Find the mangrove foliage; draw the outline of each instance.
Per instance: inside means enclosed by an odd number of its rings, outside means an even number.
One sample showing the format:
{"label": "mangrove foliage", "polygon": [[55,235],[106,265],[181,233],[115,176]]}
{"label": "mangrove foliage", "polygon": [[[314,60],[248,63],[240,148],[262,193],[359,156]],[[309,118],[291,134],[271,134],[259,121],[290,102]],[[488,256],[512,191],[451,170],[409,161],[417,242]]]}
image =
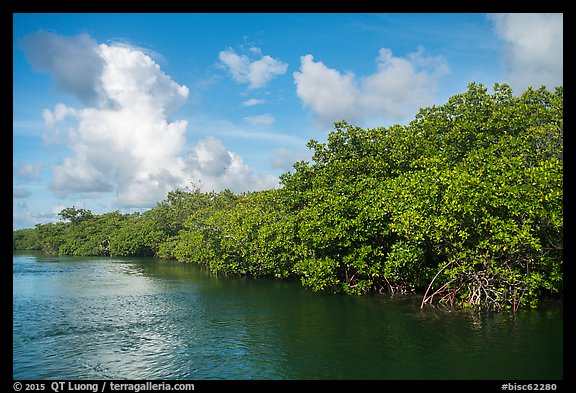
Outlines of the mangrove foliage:
{"label": "mangrove foliage", "polygon": [[422,294],[422,304],[464,305],[496,310],[535,306],[542,296],[562,294],[563,276],[563,90],[531,89],[515,96],[509,86],[496,84],[491,95],[483,85],[471,83],[466,92],[451,97],[446,104],[422,109],[408,125],[365,129],[343,122],[337,122],[324,143],[312,140],[307,144],[313,154],[311,162],[296,162],[292,171],[281,175],[279,189],[235,194],[230,191],[204,192],[198,189],[174,190],[153,208],[142,213],[122,214],[118,211],[99,215],[72,207],[61,211],[62,221],[14,231],[14,249],[40,249],[53,254],[119,256],[152,256],[202,264],[218,274],[295,278],[314,291],[342,292],[356,295],[381,292],[414,292]]}

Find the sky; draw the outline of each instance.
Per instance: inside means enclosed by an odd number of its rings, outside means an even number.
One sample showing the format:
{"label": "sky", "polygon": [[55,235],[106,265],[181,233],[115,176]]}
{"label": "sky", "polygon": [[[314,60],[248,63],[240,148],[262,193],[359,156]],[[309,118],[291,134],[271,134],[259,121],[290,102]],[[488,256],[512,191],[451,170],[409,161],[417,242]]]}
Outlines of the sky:
{"label": "sky", "polygon": [[312,152],[305,146],[309,140],[325,141],[336,122],[343,120],[360,127],[384,127],[411,122],[420,108],[444,104],[451,96],[465,92],[470,82],[481,83],[491,91],[495,83],[508,83],[518,96],[530,86],[552,89],[563,84],[563,14],[401,13],[173,13],[14,13],[13,24],[13,230],[60,220],[58,213],[65,207],[85,208],[97,215],[118,210],[123,213],[147,210],[165,199],[170,190],[199,188],[202,192],[229,190],[238,193],[279,187],[279,175],[292,170],[294,162],[311,160]]}

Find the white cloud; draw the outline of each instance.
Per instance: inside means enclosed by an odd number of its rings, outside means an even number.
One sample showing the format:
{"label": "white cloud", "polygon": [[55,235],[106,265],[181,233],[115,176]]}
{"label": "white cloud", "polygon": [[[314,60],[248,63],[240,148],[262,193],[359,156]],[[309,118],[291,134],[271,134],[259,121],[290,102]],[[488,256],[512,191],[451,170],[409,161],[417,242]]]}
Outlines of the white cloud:
{"label": "white cloud", "polygon": [[215,177],[223,175],[230,167],[232,160],[232,154],[226,150],[222,142],[214,137],[208,137],[197,144],[192,150],[190,157],[191,164],[190,167],[209,177]]}
{"label": "white cloud", "polygon": [[74,37],[66,37],[53,33],[40,31],[27,36],[19,42],[25,51],[28,60],[36,70],[50,73],[54,78],[58,87],[74,95],[86,104],[95,104],[100,96],[98,91],[100,87],[99,76],[103,67],[103,60],[100,55],[97,43],[89,36],[85,34]]}
{"label": "white cloud", "polygon": [[251,98],[249,99],[244,101],[242,104],[244,107],[248,107],[258,105],[265,103],[265,100],[261,99]]}
{"label": "white cloud", "polygon": [[276,120],[274,116],[270,114],[265,114],[261,115],[244,117],[245,121],[252,126],[257,127],[265,127],[270,126],[275,123]]}
{"label": "white cloud", "polygon": [[258,60],[251,60],[247,55],[238,55],[232,48],[219,52],[219,60],[223,63],[230,73],[235,81],[239,83],[247,83],[250,89],[255,89],[263,87],[271,80],[276,77],[282,75],[287,71],[288,65],[267,55],[262,56],[261,51],[257,48],[251,48],[250,53],[255,54],[260,56]]}
{"label": "white cloud", "polygon": [[416,113],[420,107],[431,103],[438,79],[449,71],[444,59],[440,57],[425,57],[422,48],[404,58],[394,57],[390,49],[382,48],[379,52],[376,71],[371,75],[360,78],[350,72],[343,74],[336,70],[328,67],[321,62],[315,62],[312,55],[301,56],[301,70],[293,73],[298,95],[306,107],[310,108],[318,121],[324,125],[330,125],[336,121],[345,120],[349,122],[365,122],[373,120],[405,120]]}
{"label": "white cloud", "polygon": [[414,116],[420,107],[430,104],[436,89],[436,80],[448,72],[448,68],[442,57],[425,57],[421,47],[406,58],[395,57],[390,49],[381,48],[377,60],[377,69],[375,73],[363,79],[361,83],[361,105],[366,116],[377,116],[381,113],[395,119],[401,119]]}
{"label": "white cloud", "polygon": [[297,88],[297,94],[306,106],[312,109],[320,122],[330,124],[336,121],[345,120],[353,121],[358,120],[361,116],[361,112],[358,106],[360,99],[360,92],[356,83],[354,74],[350,73],[343,75],[336,70],[327,67],[321,62],[314,62],[312,55],[308,54],[300,58],[301,62],[300,72],[294,72],[293,74]]}
{"label": "white cloud", "polygon": [[149,56],[138,50],[125,46],[116,46],[100,45],[102,58],[105,64],[101,77],[103,88],[107,98],[123,108],[133,108],[137,110],[148,109],[154,109],[159,116],[168,115],[184,103],[188,97],[189,89],[185,86],[180,86],[161,70],[159,65],[154,62]]}
{"label": "white cloud", "polygon": [[492,14],[489,18],[493,21],[496,34],[504,41],[503,58],[507,81],[518,94],[530,86],[537,88],[543,85],[552,88],[563,85],[563,14],[554,14],[534,13],[528,14],[515,13],[511,14]]}
{"label": "white cloud", "polygon": [[239,192],[251,190],[260,190],[273,188],[278,186],[278,178],[271,175],[265,176],[254,173],[244,162],[240,156],[226,149],[221,141],[215,137],[209,136],[198,143],[191,151],[187,159],[193,182],[204,191],[218,191],[227,188],[235,192]]}
{"label": "white cloud", "polygon": [[[96,197],[113,192],[116,197],[115,204],[121,208],[148,207],[165,198],[168,192],[177,188],[183,188],[195,179],[201,179],[207,187],[216,191],[227,188],[237,192],[277,186],[277,179],[256,174],[243,162],[242,158],[227,150],[219,140],[211,138],[199,142],[190,152],[186,152],[186,137],[187,121],[169,119],[175,110],[188,100],[189,89],[177,83],[164,73],[156,62],[141,50],[127,45],[110,45],[102,44],[94,48],[99,66],[93,69],[98,74],[89,76],[92,94],[85,93],[93,98],[85,107],[78,109],[61,104],[56,105],[53,111],[45,110],[43,114],[46,125],[56,131],[64,123],[69,126],[64,134],[71,154],[53,166],[50,188],[56,196],[64,198],[73,195]],[[59,50],[71,58],[77,39],[50,35],[45,41],[53,39],[58,42],[52,54],[56,59]],[[61,74],[60,64],[49,63],[44,70],[54,75]],[[28,51],[40,50],[35,42],[30,41]],[[73,49],[64,48],[68,39]],[[35,53],[28,53],[29,57],[36,58]],[[75,88],[71,87],[71,93],[76,94]]]}
{"label": "white cloud", "polygon": [[40,172],[42,165],[39,163],[33,163],[25,162],[19,164],[13,168],[13,176],[15,181],[19,183],[23,183],[32,181],[40,179]]}
{"label": "white cloud", "polygon": [[291,170],[296,162],[303,161],[310,161],[312,157],[312,152],[309,150],[303,150],[296,152],[284,147],[274,148],[270,155],[270,161],[271,165],[275,167],[286,171]]}
{"label": "white cloud", "polygon": [[53,111],[46,109],[43,110],[43,114],[44,124],[46,128],[42,134],[43,141],[47,144],[62,143],[62,136],[66,134],[66,131],[71,129],[77,120],[76,117],[78,112],[73,108],[69,107],[59,102],[55,107]]}
{"label": "white cloud", "polygon": [[80,192],[106,192],[114,190],[114,185],[112,181],[106,179],[103,173],[94,167],[86,157],[78,156],[66,157],[62,164],[58,165],[53,168],[53,175],[50,187],[58,197],[66,197],[69,193]]}
{"label": "white cloud", "polygon": [[[140,51],[126,46],[110,46],[103,44],[99,46],[103,67],[100,77],[102,100],[103,104],[74,111],[78,123],[77,128],[69,132],[68,141],[73,154],[54,168],[51,189],[61,198],[71,193],[116,192],[118,204],[123,207],[148,206],[164,198],[167,192],[185,181],[184,175],[185,171],[180,157],[185,141],[186,121],[168,121],[168,115],[186,100],[188,93],[186,86],[180,86],[169,78],[152,59]],[[71,110],[60,109],[53,118],[58,119],[57,113],[71,113]]]}
{"label": "white cloud", "polygon": [[54,128],[57,122],[60,122],[67,117],[76,115],[76,110],[65,105],[60,103],[55,106],[54,112],[47,109],[43,110],[43,117],[45,124],[48,128]]}

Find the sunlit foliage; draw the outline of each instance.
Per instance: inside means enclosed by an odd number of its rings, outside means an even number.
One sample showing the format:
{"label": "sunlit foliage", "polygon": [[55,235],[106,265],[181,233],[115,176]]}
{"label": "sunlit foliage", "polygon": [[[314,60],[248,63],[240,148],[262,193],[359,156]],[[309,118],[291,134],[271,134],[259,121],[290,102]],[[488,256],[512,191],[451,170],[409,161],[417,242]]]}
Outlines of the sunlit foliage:
{"label": "sunlit foliage", "polygon": [[483,85],[471,83],[466,92],[450,98],[445,105],[421,109],[410,125],[365,129],[343,122],[336,123],[325,143],[312,140],[307,145],[313,152],[312,161],[294,163],[293,170],[281,176],[281,188],[236,195],[229,191],[205,193],[197,189],[169,193],[167,199],[143,214],[123,215],[117,212],[96,216],[87,211],[70,208],[61,211],[62,222],[14,232],[14,248],[42,248],[46,252],[76,255],[149,255],[203,264],[215,273],[300,279],[303,285],[314,290],[360,294],[379,292],[421,292],[423,304],[442,304],[514,310],[521,306],[535,306],[543,295],[562,294],[563,272],[563,90],[530,89],[515,97],[508,85],[495,85],[491,95]]}

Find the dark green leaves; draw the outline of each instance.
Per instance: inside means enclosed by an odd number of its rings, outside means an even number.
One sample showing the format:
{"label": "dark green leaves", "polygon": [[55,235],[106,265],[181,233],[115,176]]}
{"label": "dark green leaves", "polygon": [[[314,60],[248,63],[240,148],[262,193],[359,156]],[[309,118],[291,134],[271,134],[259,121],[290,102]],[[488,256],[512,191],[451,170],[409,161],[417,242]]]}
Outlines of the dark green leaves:
{"label": "dark green leaves", "polygon": [[293,171],[280,176],[282,188],[236,195],[229,191],[202,193],[199,189],[169,192],[167,199],[143,214],[123,215],[117,212],[96,216],[83,209],[67,208],[60,213],[65,223],[39,225],[34,231],[15,231],[14,247],[41,247],[48,252],[81,255],[154,255],[202,264],[217,273],[299,279],[310,289],[359,295],[376,291],[419,292],[424,295],[422,304],[441,302],[493,309],[516,309],[521,305],[534,306],[542,295],[561,293],[563,278],[563,90],[530,89],[516,97],[508,85],[495,85],[491,95],[483,85],[471,83],[467,91],[450,98],[445,105],[421,109],[410,125],[365,129],[342,122],[336,123],[325,144],[311,139],[307,146],[313,150],[312,162],[296,162]]}

